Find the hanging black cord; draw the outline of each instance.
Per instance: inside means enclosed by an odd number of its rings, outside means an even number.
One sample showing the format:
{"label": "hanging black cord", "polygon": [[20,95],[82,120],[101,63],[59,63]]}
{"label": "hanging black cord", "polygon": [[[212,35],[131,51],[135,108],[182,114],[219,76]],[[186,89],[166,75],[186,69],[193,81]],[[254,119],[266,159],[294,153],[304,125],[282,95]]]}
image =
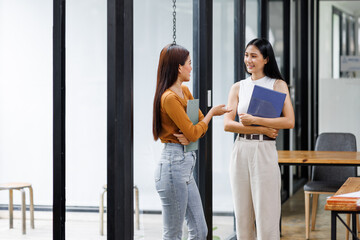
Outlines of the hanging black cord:
{"label": "hanging black cord", "polygon": [[173,44],[176,44],[176,0],[173,0]]}

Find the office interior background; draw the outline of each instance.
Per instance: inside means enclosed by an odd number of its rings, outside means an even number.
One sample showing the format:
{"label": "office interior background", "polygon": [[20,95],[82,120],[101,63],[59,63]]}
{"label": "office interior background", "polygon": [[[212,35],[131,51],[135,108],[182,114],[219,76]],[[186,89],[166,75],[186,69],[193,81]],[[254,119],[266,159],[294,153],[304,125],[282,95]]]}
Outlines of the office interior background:
{"label": "office interior background", "polygon": [[[341,71],[341,56],[360,56],[360,1],[289,0],[289,8],[285,10],[286,0],[268,0],[268,38],[274,48],[277,62],[288,83],[296,115],[296,126],[293,130],[281,132],[277,144],[279,149],[301,150],[313,149],[316,136],[322,132],[350,132],[356,136],[358,149],[360,149],[360,100],[360,71]],[[46,0],[0,0],[0,182],[29,182],[33,184],[36,210],[51,211],[53,200],[53,9],[53,2]],[[66,209],[77,212],[86,211],[98,211],[100,194],[107,181],[107,0],[67,0],[66,6]],[[141,234],[146,239],[147,233],[142,218],[147,214],[157,215],[161,213],[161,204],[154,185],[153,174],[162,149],[162,144],[152,138],[152,103],[155,90],[157,65],[160,52],[165,45],[172,42],[172,0],[133,0],[133,180],[140,193],[139,203],[142,226]],[[213,0],[212,43],[212,105],[226,104],[229,90],[235,79],[234,61],[238,56],[234,55],[234,0]],[[234,231],[233,207],[228,174],[229,162],[234,135],[223,131],[223,116],[212,119],[212,194],[213,216],[225,216],[222,225],[226,225],[229,237]],[[176,42],[189,50],[192,59],[194,52],[193,0],[177,0],[176,5]],[[308,178],[308,169],[294,166],[287,169],[282,168],[283,183],[289,184],[283,195],[284,202],[295,193]],[[246,14],[245,43],[259,36],[259,7],[261,0],[246,0]],[[0,191],[0,209],[7,209],[8,197],[5,191]],[[14,194],[14,203],[20,203],[20,195]],[[284,22],[284,14],[290,14],[289,22]],[[193,91],[193,84],[189,81],[188,86]],[[291,31],[284,31],[286,23]],[[52,233],[51,227],[48,231],[50,240]],[[161,224],[157,230],[161,237]],[[289,57],[285,59],[286,50]]]}

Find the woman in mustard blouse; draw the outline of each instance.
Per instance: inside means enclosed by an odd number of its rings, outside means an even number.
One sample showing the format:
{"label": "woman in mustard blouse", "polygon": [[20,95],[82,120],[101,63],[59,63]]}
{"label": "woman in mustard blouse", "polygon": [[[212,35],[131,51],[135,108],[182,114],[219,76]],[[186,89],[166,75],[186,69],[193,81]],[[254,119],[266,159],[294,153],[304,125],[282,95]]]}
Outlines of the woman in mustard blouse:
{"label": "woman in mustard blouse", "polygon": [[195,165],[196,157],[195,152],[184,152],[184,145],[189,144],[189,141],[194,142],[204,135],[208,129],[208,125],[212,117],[222,115],[230,111],[225,108],[225,105],[219,105],[212,108],[205,117],[199,109],[199,121],[195,126],[190,120],[186,113],[187,101],[194,98],[188,88],[181,83],[190,81],[190,74],[192,69],[189,51],[179,45],[171,44],[163,48],[160,54],[157,77],[157,85],[154,99],[153,116],[153,135],[155,140],[160,139],[164,146],[161,157],[156,169],[155,176],[156,188],[162,202],[163,226],[163,240],[181,240],[182,234],[182,226],[185,218],[187,223],[189,231],[189,239],[195,239],[202,240],[206,239],[207,233],[207,228],[199,192],[193,177],[193,169]]}

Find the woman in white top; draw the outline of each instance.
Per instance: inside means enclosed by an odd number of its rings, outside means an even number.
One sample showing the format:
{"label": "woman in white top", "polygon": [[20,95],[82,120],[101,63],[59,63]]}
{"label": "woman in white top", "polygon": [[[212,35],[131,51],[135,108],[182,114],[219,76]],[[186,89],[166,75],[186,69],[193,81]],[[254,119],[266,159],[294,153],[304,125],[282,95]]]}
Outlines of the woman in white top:
{"label": "woman in white top", "polygon": [[[279,224],[281,209],[281,200],[280,195],[281,181],[275,140],[278,134],[279,129],[290,129],[294,127],[294,113],[287,85],[283,79],[277,65],[271,44],[265,39],[254,39],[247,44],[244,59],[246,70],[251,76],[236,83],[231,88],[228,99],[228,109],[234,110],[224,116],[224,131],[238,133],[231,156],[230,169],[230,178],[235,210],[237,239],[242,240],[280,240]],[[248,115],[247,111],[254,86],[257,85],[278,91],[286,94],[281,116],[277,118],[264,118]],[[235,121],[236,114],[239,114],[239,122]]]}

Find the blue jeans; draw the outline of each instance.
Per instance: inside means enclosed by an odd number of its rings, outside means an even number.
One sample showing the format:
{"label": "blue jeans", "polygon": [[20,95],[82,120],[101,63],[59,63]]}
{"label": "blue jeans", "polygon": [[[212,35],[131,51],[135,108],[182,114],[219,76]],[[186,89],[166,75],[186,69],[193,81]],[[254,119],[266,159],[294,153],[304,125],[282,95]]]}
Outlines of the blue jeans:
{"label": "blue jeans", "polygon": [[163,240],[181,240],[183,223],[185,218],[188,227],[190,240],[205,240],[208,231],[203,211],[200,195],[195,181],[193,177],[193,170],[196,160],[195,152],[188,152],[184,153],[182,145],[174,143],[166,143],[162,153],[160,162],[159,162],[155,172],[155,176],[156,188],[162,202],[163,226]]}

